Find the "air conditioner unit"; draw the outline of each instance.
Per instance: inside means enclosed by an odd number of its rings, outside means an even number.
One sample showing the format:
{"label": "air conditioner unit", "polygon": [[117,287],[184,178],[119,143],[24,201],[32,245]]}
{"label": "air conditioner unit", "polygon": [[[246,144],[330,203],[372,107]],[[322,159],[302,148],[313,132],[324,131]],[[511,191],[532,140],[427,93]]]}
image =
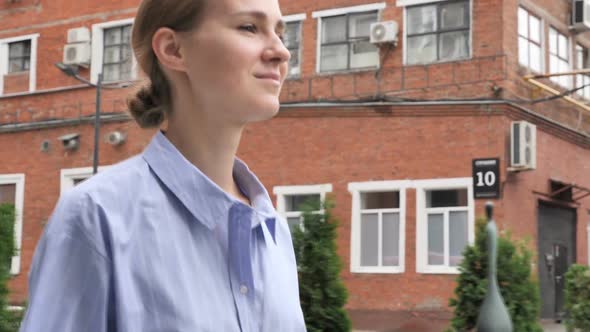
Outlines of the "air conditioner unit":
{"label": "air conditioner unit", "polygon": [[397,37],[399,29],[397,22],[393,21],[384,21],[370,24],[370,42],[374,44],[387,43],[393,43],[395,46],[397,43],[398,37]]}
{"label": "air conditioner unit", "polygon": [[536,167],[536,126],[525,121],[515,121],[511,123],[511,158],[510,156],[511,163],[511,167],[516,170],[535,169]]}
{"label": "air conditioner unit", "polygon": [[77,28],[69,29],[67,33],[67,40],[68,44],[73,43],[90,42],[90,33],[88,28],[84,27],[79,27],[81,28]]}
{"label": "air conditioner unit", "polygon": [[572,7],[572,25],[570,28],[577,31],[583,31],[590,30],[590,0],[573,0]]}
{"label": "air conditioner unit", "polygon": [[63,63],[69,65],[88,65],[90,61],[90,43],[76,43],[74,44],[68,44],[64,46]]}

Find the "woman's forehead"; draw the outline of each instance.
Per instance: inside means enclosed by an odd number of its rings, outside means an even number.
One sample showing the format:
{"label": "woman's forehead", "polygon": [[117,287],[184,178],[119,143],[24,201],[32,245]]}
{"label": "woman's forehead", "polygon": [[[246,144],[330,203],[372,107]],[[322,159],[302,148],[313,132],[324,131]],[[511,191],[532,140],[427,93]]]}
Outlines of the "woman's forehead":
{"label": "woman's forehead", "polygon": [[233,16],[247,14],[252,14],[257,13],[259,17],[262,14],[271,20],[280,20],[282,15],[279,6],[278,0],[211,0],[207,2],[210,9],[210,13],[214,15]]}

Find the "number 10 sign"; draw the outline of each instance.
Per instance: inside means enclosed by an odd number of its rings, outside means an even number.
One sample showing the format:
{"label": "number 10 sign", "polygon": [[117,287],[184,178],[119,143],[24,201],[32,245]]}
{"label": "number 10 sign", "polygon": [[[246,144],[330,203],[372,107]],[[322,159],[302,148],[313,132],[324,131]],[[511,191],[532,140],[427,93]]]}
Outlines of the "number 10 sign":
{"label": "number 10 sign", "polygon": [[474,198],[499,198],[499,194],[500,188],[499,183],[500,179],[499,166],[499,158],[488,158],[484,159],[474,159],[472,165],[473,172]]}

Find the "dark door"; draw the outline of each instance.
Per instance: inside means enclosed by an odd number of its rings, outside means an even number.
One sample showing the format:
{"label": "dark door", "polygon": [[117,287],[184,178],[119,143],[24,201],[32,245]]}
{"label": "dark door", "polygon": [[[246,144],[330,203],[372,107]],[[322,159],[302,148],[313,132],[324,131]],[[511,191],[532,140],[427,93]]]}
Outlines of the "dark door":
{"label": "dark door", "polygon": [[575,260],[576,236],[576,215],[575,210],[550,205],[540,202],[538,210],[538,251],[539,249],[538,271],[540,286],[542,306],[541,315],[542,318],[559,320],[563,317],[564,287],[563,275]]}

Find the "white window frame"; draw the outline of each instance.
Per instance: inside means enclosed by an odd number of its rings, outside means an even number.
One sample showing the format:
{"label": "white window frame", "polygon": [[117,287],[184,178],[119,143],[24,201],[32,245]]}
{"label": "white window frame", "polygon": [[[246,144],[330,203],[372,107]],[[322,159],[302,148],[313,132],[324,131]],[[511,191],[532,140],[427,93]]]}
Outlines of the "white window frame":
{"label": "white window frame", "polygon": [[21,173],[19,174],[0,174],[0,184],[15,184],[15,224],[14,228],[16,255],[12,257],[10,274],[15,275],[20,273],[21,259],[22,233],[24,198],[25,175]]}
{"label": "white window frame", "polygon": [[[562,33],[560,30],[553,26],[549,26],[549,35],[548,33],[549,43],[548,52],[549,60],[548,71],[552,74],[558,73],[561,71],[551,68],[551,57],[556,56],[559,62],[564,60],[559,57],[559,37],[560,35],[565,37],[567,42],[567,61],[568,67],[567,71],[572,71],[573,65],[573,57],[572,38],[566,34]],[[550,77],[550,80],[556,84],[564,88],[569,89],[574,86],[574,82],[573,75],[569,75],[565,76],[558,76]],[[553,54],[551,50],[551,39],[550,37],[553,30],[557,35],[557,53]],[[562,84],[562,80],[565,80],[569,82],[569,84]]]}
{"label": "white window frame", "polygon": [[[74,188],[75,184],[75,180],[84,179],[90,178],[93,174],[93,167],[84,167],[80,168],[61,169],[60,174],[60,195],[61,195],[68,190]],[[97,171],[100,172],[110,167],[108,166],[99,166]]]}
{"label": "white window frame", "polygon": [[[319,194],[322,204],[325,200],[326,193],[332,192],[332,184],[320,184],[318,185],[304,185],[282,186],[276,186],[273,188],[273,192],[277,197],[277,211],[287,222],[287,218],[293,218],[302,216],[302,211],[286,211],[286,196],[293,195],[315,195]],[[323,212],[322,208],[319,213]]]}
{"label": "white window frame", "polygon": [[29,67],[29,93],[34,92],[36,89],[37,53],[39,33],[35,34],[32,34],[8,38],[0,39],[0,95],[4,95],[4,77],[8,72],[8,61],[9,49],[8,44],[15,42],[19,42],[29,40],[31,41],[30,66]]}
{"label": "white window frame", "polygon": [[[119,20],[96,24],[92,25],[92,46],[91,69],[91,82],[96,84],[98,80],[98,74],[102,72],[103,67],[104,45],[104,31],[110,28],[114,28],[132,24],[134,23],[134,18],[125,19]],[[131,52],[132,56],[132,63],[131,76],[130,80],[136,80],[138,75],[137,70],[137,61],[133,52]]]}
{"label": "white window frame", "polygon": [[321,44],[322,22],[322,18],[355,13],[378,11],[378,21],[380,20],[381,12],[386,6],[386,2],[379,2],[381,3],[376,3],[345,7],[316,11],[312,12],[312,18],[317,18],[316,54],[316,73],[321,74],[331,74],[335,72],[349,72],[373,70],[379,69],[381,65],[380,60],[376,67],[364,68],[357,68],[333,71],[320,71],[321,57]]}
{"label": "white window frame", "polygon": [[[351,238],[351,261],[350,269],[352,273],[378,273],[397,274],[405,272],[405,234],[406,212],[406,189],[411,187],[411,181],[407,180],[395,180],[393,181],[380,181],[356,182],[348,184],[348,189],[352,196]],[[369,192],[399,192],[399,209],[387,209],[392,211],[399,212],[399,246],[398,250],[399,256],[399,266],[375,266],[373,267],[361,266],[360,262],[361,256],[361,202],[361,194]],[[379,253],[382,249],[382,246],[378,246]]]}
{"label": "white window frame", "polygon": [[[416,191],[416,268],[418,273],[431,274],[460,274],[458,267],[435,265],[428,265],[428,237],[427,222],[426,191],[437,190],[467,189],[467,194],[468,204],[467,208],[468,216],[468,227],[467,231],[468,237],[468,244],[473,246],[475,235],[474,200],[473,197],[473,182],[472,178],[450,178],[446,179],[435,179],[417,180],[413,181]],[[448,228],[445,228],[445,261],[448,260]],[[449,208],[442,208],[448,211]]]}
{"label": "white window frame", "polygon": [[[299,74],[288,75],[287,78],[296,78],[301,76],[302,66],[302,62],[303,32],[303,22],[306,20],[307,16],[304,12],[299,14],[295,14],[283,16],[284,23],[299,22],[299,43],[298,48],[299,70]],[[292,68],[289,68],[289,72],[290,70]]]}
{"label": "white window frame", "polygon": [[398,7],[403,7],[403,50],[402,54],[403,58],[403,65],[414,66],[418,65],[433,64],[453,62],[460,61],[466,61],[472,59],[473,55],[473,0],[469,0],[469,53],[467,57],[463,58],[447,60],[437,60],[432,62],[422,63],[416,63],[408,64],[407,59],[407,49],[408,51],[407,42],[407,6],[423,5],[432,4],[442,2],[447,2],[451,0],[398,0],[396,3]]}
{"label": "white window frame", "polygon": [[[540,37],[540,71],[537,73],[543,73],[546,67],[545,58],[545,47],[546,49],[545,40],[545,21],[541,16],[536,14],[528,9],[522,6],[518,6],[517,13],[517,49],[520,54],[520,50],[518,45],[518,41],[521,36],[518,31],[518,10],[522,10],[526,12],[527,16],[527,30],[530,29],[529,17],[532,16],[538,19],[540,25],[539,29]],[[527,65],[520,63],[519,56],[517,60],[519,65],[529,69],[532,72],[538,72],[531,68],[530,63],[530,51],[527,55],[529,58],[529,64]],[[530,30],[527,38],[527,43],[531,43],[530,34]]]}

